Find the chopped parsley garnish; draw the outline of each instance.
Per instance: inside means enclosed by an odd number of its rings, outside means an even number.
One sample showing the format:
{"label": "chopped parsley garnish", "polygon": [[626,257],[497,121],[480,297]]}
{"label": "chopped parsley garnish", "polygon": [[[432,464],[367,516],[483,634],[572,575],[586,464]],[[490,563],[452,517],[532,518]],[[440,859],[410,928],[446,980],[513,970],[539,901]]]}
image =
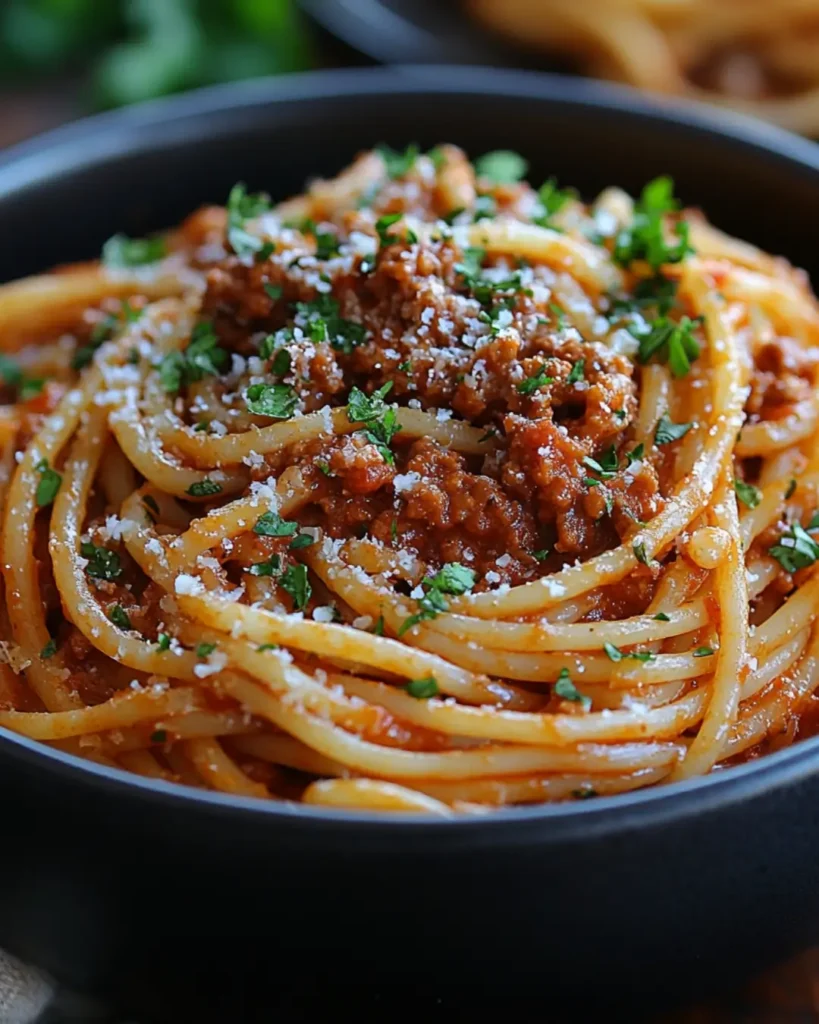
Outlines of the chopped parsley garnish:
{"label": "chopped parsley garnish", "polygon": [[167,740],[167,731],[163,729],[158,729],[151,733],[150,739],[151,743],[160,744],[164,744]]}
{"label": "chopped parsley garnish", "polygon": [[332,477],[333,475],[332,471],[328,463],[324,461],[317,461],[315,464],[317,469],[324,475],[328,477]]}
{"label": "chopped parsley garnish", "polygon": [[268,297],[275,302],[281,298],[284,290],[282,284],[274,284],[267,282],[263,282],[263,288]]}
{"label": "chopped parsley garnish", "polygon": [[795,478],[791,478],[788,485],[784,495],[784,500],[788,500],[792,497],[796,490],[797,486],[797,482]]}
{"label": "chopped parsley garnish", "polygon": [[215,642],[203,642],[198,644],[195,650],[197,658],[201,659],[205,659],[216,649],[217,645]]}
{"label": "chopped parsley garnish", "polygon": [[295,550],[307,547],[315,543],[315,539],[310,535],[305,533],[301,533],[294,538],[289,545],[290,550]]}
{"label": "chopped parsley garnish", "polygon": [[279,581],[280,585],[292,598],[295,611],[302,610],[306,607],[312,593],[306,566],[302,564],[288,566]]}
{"label": "chopped parsley garnish", "polygon": [[270,577],[277,576],[281,570],[281,558],[277,555],[272,555],[268,560],[252,564],[248,570],[251,575],[262,577]]}
{"label": "chopped parsley garnish", "polygon": [[40,658],[44,660],[51,658],[57,653],[57,641],[52,637],[40,651]]}
{"label": "chopped parsley garnish", "polygon": [[514,300],[508,299],[503,299],[493,305],[490,310],[481,310],[478,316],[479,321],[489,324],[491,336],[495,337],[509,321],[501,315],[506,312],[510,312],[514,306]]}
{"label": "chopped parsley garnish", "polygon": [[626,454],[627,464],[630,466],[643,458],[645,449],[644,443],[641,442],[628,452]]}
{"label": "chopped parsley garnish", "polygon": [[350,354],[353,349],[364,342],[367,330],[362,325],[339,316],[339,303],[330,296],[324,295],[313,301],[296,303],[296,311],[307,318],[308,334],[314,342],[329,342],[332,348],[344,354]]}
{"label": "chopped parsley garnish", "polygon": [[256,648],[256,652],[260,653],[267,651],[275,650],[279,649],[279,645],[275,643],[265,643],[260,645]]}
{"label": "chopped parsley garnish", "polygon": [[655,442],[658,446],[671,443],[685,436],[693,426],[693,422],[689,422],[677,424],[672,422],[666,413],[663,413],[657,425],[655,432]]}
{"label": "chopped parsley garnish", "polygon": [[0,353],[0,375],[5,383],[10,387],[16,388],[20,386],[23,380],[23,373],[19,365],[12,359],[4,354]]}
{"label": "chopped parsley garnish", "polygon": [[466,247],[463,251],[463,260],[455,265],[455,270],[463,279],[465,286],[474,298],[482,305],[486,306],[490,304],[500,295],[522,291],[526,294],[531,294],[531,290],[523,289],[520,270],[513,273],[506,279],[499,281],[490,280],[482,276],[482,263],[486,254],[485,249],[478,247]]}
{"label": "chopped parsley garnish", "polygon": [[369,396],[356,387],[352,388],[348,399],[347,414],[350,423],[363,423],[365,427],[364,434],[368,441],[375,445],[385,462],[394,465],[394,457],[389,446],[393,438],[400,430],[395,409],[384,404],[384,398],[392,387],[393,382],[389,381]]}
{"label": "chopped parsley garnish", "polygon": [[561,210],[568,201],[577,195],[573,189],[560,189],[557,184],[557,180],[552,176],[539,188],[538,195],[543,212],[538,212],[532,219],[534,223],[544,227],[553,227],[550,223],[551,218]]}
{"label": "chopped parsley garnish", "polygon": [[638,541],[633,544],[633,551],[638,562],[650,567],[653,563],[647,554],[644,541]]}
{"label": "chopped parsley garnish", "polygon": [[755,486],[738,479],[735,479],[733,483],[734,489],[738,499],[749,508],[753,509],[759,506],[762,496],[762,492]]}
{"label": "chopped parsley garnish", "polygon": [[417,242],[417,235],[410,229],[405,229],[405,238],[403,241],[398,235],[390,231],[390,228],[404,217],[403,213],[385,214],[377,220],[375,226],[382,247],[400,243],[404,241],[410,244]]}
{"label": "chopped parsley garnish", "polygon": [[49,467],[48,461],[44,458],[35,467],[41,476],[36,488],[35,497],[36,505],[40,508],[47,506],[52,503],[60,488],[62,480],[61,474]]}
{"label": "chopped parsley garnish", "polygon": [[41,393],[45,384],[45,379],[39,378],[32,378],[24,380],[20,388],[19,395],[19,399],[22,403],[28,401]]}
{"label": "chopped parsley garnish", "polygon": [[554,692],[556,696],[568,701],[580,704],[586,712],[591,708],[592,703],[591,698],[581,693],[572,681],[568,669],[564,667],[561,670],[557,680],[554,686]]}
{"label": "chopped parsley garnish", "polygon": [[192,497],[205,497],[215,495],[222,492],[222,488],[220,484],[207,477],[202,480],[194,482],[185,492]]}
{"label": "chopped parsley garnish", "polygon": [[171,636],[167,633],[163,632],[158,634],[156,643],[159,651],[166,651],[170,649],[171,643]]}
{"label": "chopped parsley garnish", "polygon": [[570,372],[566,380],[566,384],[572,384],[580,382],[584,380],[584,371],[585,359],[579,359],[574,363]]}
{"label": "chopped parsley garnish", "polygon": [[652,277],[643,279],[636,284],[631,295],[627,296],[615,295],[610,295],[611,309],[610,319],[615,319],[624,314],[632,313],[649,308],[656,308],[658,316],[666,316],[675,305],[678,282],[658,273]]}
{"label": "chopped parsley garnish", "polygon": [[288,374],[291,368],[291,354],[285,349],[279,349],[275,354],[271,363],[271,371],[274,375],[282,377]]}
{"label": "chopped parsley garnish", "polygon": [[663,612],[659,612],[653,616],[653,619],[657,621],[670,622],[670,616]]}
{"label": "chopped parsley garnish", "polygon": [[548,385],[554,383],[555,379],[547,374],[542,366],[537,372],[523,381],[517,384],[517,391],[522,395],[530,396],[537,392],[540,388]]}
{"label": "chopped parsley garnish", "polygon": [[643,662],[647,662],[653,660],[655,656],[650,652],[637,651],[626,653],[622,652],[619,648],[609,642],[605,642],[603,646],[605,652],[611,661],[615,662],[619,662],[625,659],[631,659]]}
{"label": "chopped parsley garnish", "polygon": [[473,570],[458,563],[446,563],[434,577],[425,577],[422,582],[422,587],[426,588],[424,594],[418,601],[419,612],[407,618],[401,626],[398,633],[399,637],[422,621],[435,618],[440,613],[447,610],[448,606],[444,594],[461,595],[474,588],[476,577]]}
{"label": "chopped parsley garnish", "polygon": [[262,514],[257,521],[253,528],[253,532],[261,536],[279,537],[295,535],[299,527],[297,523],[284,520],[276,511],[269,511]]}
{"label": "chopped parsley garnish", "polygon": [[693,250],[689,243],[689,225],[683,220],[675,224],[673,231],[678,241],[670,244],[666,241],[663,225],[664,216],[679,210],[679,204],[673,195],[673,180],[663,175],[646,184],[635,206],[632,223],[617,234],[613,254],[614,260],[625,267],[637,260],[645,260],[656,273],[662,265],[680,263]]}
{"label": "chopped parsley garnish", "polygon": [[276,246],[273,242],[268,240],[263,243],[255,255],[255,262],[260,263],[265,262],[275,251]]}
{"label": "chopped parsley garnish", "polygon": [[197,382],[207,375],[217,375],[225,370],[230,359],[228,352],[219,347],[219,340],[209,320],[201,320],[194,328],[187,348],[182,352],[173,352],[164,357],[159,366],[159,376],[164,390],[170,393],[178,391],[181,386]]}
{"label": "chopped parsley garnish", "polygon": [[803,528],[799,523],[795,523],[781,536],[779,544],[772,546],[768,551],[782,566],[786,572],[792,573],[812,565],[819,559],[819,545]]}
{"label": "chopped parsley garnish", "polygon": [[610,479],[615,476],[618,468],[618,461],[615,447],[612,444],[600,457],[599,461],[590,457],[584,457],[583,462],[584,465],[595,472],[603,479]]}
{"label": "chopped parsley garnish", "polygon": [[87,560],[86,573],[91,577],[108,581],[116,580],[122,573],[121,559],[117,553],[89,542],[82,542],[80,549],[81,556]]}
{"label": "chopped parsley garnish", "polygon": [[423,678],[410,680],[404,687],[408,694],[417,699],[429,699],[438,695],[440,691],[436,680],[434,676],[430,675]]}
{"label": "chopped parsley garnish", "polygon": [[559,330],[565,330],[567,326],[567,320],[565,312],[557,303],[549,303],[549,309],[557,319],[557,325]]}
{"label": "chopped parsley garnish", "polygon": [[633,325],[628,329],[639,341],[638,360],[645,365],[654,355],[668,364],[674,376],[680,378],[686,376],[690,370],[691,364],[700,354],[699,344],[693,334],[694,329],[702,323],[702,318],[691,319],[684,315],[678,323],[662,316],[649,325],[638,327]]}
{"label": "chopped parsley garnish", "polygon": [[103,247],[102,254],[102,261],[108,268],[121,269],[135,267],[153,263],[163,259],[168,252],[164,238],[138,239],[132,239],[123,234],[116,234],[107,240]]}
{"label": "chopped parsley garnish", "polygon": [[394,180],[404,177],[413,167],[421,151],[416,143],[412,143],[403,151],[397,151],[386,145],[382,144],[375,147],[377,151],[384,161],[388,177]]}
{"label": "chopped parsley garnish", "polygon": [[117,627],[124,630],[129,630],[133,629],[129,616],[123,607],[119,604],[115,604],[109,609],[108,614],[109,620]]}
{"label": "chopped parsley garnish", "polygon": [[702,646],[693,651],[693,657],[704,657],[709,656],[714,654],[715,652],[713,648],[709,646]]}
{"label": "chopped parsley garnish", "polygon": [[318,260],[329,260],[339,255],[340,251],[340,241],[337,235],[331,232],[321,231],[315,231],[314,235],[316,247],[315,255]]}
{"label": "chopped parsley garnish", "polygon": [[291,386],[283,384],[253,384],[246,389],[246,404],[249,411],[254,414],[279,419],[287,419],[292,416],[298,404],[299,399],[297,394]]}
{"label": "chopped parsley garnish", "polygon": [[550,553],[550,548],[544,548],[532,552],[532,557],[536,560],[540,562],[545,561],[548,557]]}
{"label": "chopped parsley garnish", "polygon": [[385,627],[384,617],[382,613],[375,622],[371,630],[372,634],[378,636],[383,636]]}
{"label": "chopped parsley garnish", "polygon": [[528,162],[518,153],[508,150],[498,150],[487,153],[475,160],[474,165],[476,175],[500,184],[512,184],[521,180],[526,174],[528,167]]}
{"label": "chopped parsley garnish", "polygon": [[244,183],[239,182],[231,190],[226,204],[228,221],[227,232],[227,239],[237,256],[253,256],[261,250],[265,243],[259,238],[246,231],[246,223],[268,211],[270,207],[270,199],[265,193],[249,194]]}

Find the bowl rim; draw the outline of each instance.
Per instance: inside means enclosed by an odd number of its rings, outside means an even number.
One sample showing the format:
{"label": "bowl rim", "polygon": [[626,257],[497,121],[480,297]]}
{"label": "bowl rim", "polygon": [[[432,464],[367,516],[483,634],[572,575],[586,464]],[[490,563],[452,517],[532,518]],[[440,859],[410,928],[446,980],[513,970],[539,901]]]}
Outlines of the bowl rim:
{"label": "bowl rim", "polygon": [[[664,124],[752,151],[757,159],[772,159],[789,164],[792,173],[811,174],[819,185],[819,145],[744,115],[693,103],[648,96],[628,87],[539,72],[500,68],[424,64],[314,71],[216,86],[82,119],[11,147],[0,158],[0,204],[18,192],[109,159],[160,148],[165,130],[187,123],[192,135],[217,134],[211,125],[199,126],[202,117],[241,111],[262,117],[269,106],[320,99],[398,95],[438,94],[540,100],[571,110],[618,114],[632,120]],[[385,838],[399,828],[416,840],[428,837],[441,841],[514,845],[529,840],[535,831],[540,842],[596,838],[651,824],[658,826],[760,796],[786,784],[797,784],[819,770],[819,735],[750,762],[686,781],[582,801],[521,806],[449,819],[407,814],[386,814],[261,801],[147,778],[78,758],[0,727],[0,759],[31,773],[62,776],[66,781],[123,799],[138,799],[188,813],[198,812],[318,831],[354,831],[357,837]]]}

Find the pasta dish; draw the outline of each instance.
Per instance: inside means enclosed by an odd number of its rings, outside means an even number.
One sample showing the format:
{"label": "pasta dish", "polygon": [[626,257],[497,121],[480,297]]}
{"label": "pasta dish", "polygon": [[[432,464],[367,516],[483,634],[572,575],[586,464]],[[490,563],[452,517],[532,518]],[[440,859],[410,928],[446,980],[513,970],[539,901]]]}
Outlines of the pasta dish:
{"label": "pasta dish", "polygon": [[819,134],[819,0],[603,0],[467,0],[466,8],[488,28],[523,46],[577,59],[584,70],[597,77],[614,79],[648,90],[723,104],[770,120],[792,130],[814,135]]}
{"label": "pasta dish", "polygon": [[446,816],[514,804],[582,799],[691,778],[781,745],[810,730],[812,694],[819,681],[817,372],[819,311],[804,273],[717,229],[677,201],[670,178],[651,180],[636,199],[608,188],[590,205],[552,179],[533,189],[520,154],[497,150],[471,163],[460,149],[445,144],[432,150],[376,148],[339,174],[278,205],[238,184],[223,207],[206,207],[162,237],[109,239],[100,259],[0,287],[2,552],[5,606],[0,612],[0,726],[67,752],[146,776],[262,799]]}

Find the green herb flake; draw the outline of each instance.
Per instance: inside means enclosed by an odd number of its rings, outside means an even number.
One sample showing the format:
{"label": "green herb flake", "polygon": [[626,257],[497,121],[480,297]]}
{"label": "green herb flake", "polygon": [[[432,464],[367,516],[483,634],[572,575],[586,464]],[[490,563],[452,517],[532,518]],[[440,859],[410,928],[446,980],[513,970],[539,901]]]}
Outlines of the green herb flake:
{"label": "green herb flake", "polygon": [[426,677],[411,680],[406,684],[405,689],[409,695],[417,699],[429,699],[438,695],[440,691],[436,680],[434,676],[430,675]]}
{"label": "green herb flake", "polygon": [[584,381],[584,371],[585,359],[579,359],[574,363],[570,372],[566,380],[566,384],[572,384]]}
{"label": "green herb flake", "polygon": [[378,636],[384,636],[385,627],[384,617],[382,613],[375,622],[371,629],[371,634]]}
{"label": "green herb flake", "polygon": [[263,288],[268,297],[275,302],[281,298],[284,290],[282,284],[272,284],[264,281]]}
{"label": "green herb flake", "polygon": [[633,544],[633,551],[638,562],[650,567],[653,564],[646,551],[645,545],[644,541],[638,541]]}
{"label": "green herb flake", "polygon": [[296,564],[288,567],[279,580],[281,587],[292,598],[294,609],[298,611],[305,609],[311,596],[312,590],[309,580],[306,566],[302,564]]}
{"label": "green herb flake", "polygon": [[670,177],[665,176],[654,179],[646,185],[635,205],[632,223],[617,234],[613,254],[614,260],[625,267],[638,260],[645,260],[656,273],[662,265],[679,263],[694,251],[689,243],[689,225],[684,221],[679,221],[675,224],[673,232],[677,239],[677,243],[667,243],[664,228],[664,217],[679,210],[679,204],[673,195],[673,182]]}
{"label": "green herb flake", "polygon": [[171,645],[171,636],[167,633],[163,632],[163,633],[158,634],[156,644],[159,651],[166,651],[170,649]]}
{"label": "green herb flake", "polygon": [[279,649],[279,645],[275,643],[265,643],[260,645],[256,649],[256,653],[261,653],[266,651],[270,651]]}
{"label": "green herb flake", "polygon": [[572,189],[559,189],[556,178],[551,177],[539,188],[538,195],[541,208],[533,217],[533,222],[543,227],[552,227],[551,220],[565,205],[571,199],[576,198],[576,192]]}
{"label": "green herb flake", "polygon": [[16,388],[20,386],[23,380],[23,372],[19,365],[12,359],[4,354],[0,353],[0,376],[5,384],[12,388]]}
{"label": "green herb flake", "polygon": [[44,458],[34,467],[41,474],[35,492],[35,501],[38,508],[46,507],[52,503],[60,488],[62,481],[61,474],[49,467],[48,461]]}
{"label": "green herb flake", "polygon": [[537,392],[540,388],[554,383],[555,379],[547,374],[543,368],[542,368],[517,385],[517,391],[526,396],[530,396]]}
{"label": "green herb flake", "polygon": [[117,553],[89,542],[82,542],[80,549],[80,555],[88,561],[85,571],[91,577],[108,581],[112,581],[118,578],[122,572],[121,560]]}
{"label": "green herb flake", "polygon": [[458,563],[446,563],[434,577],[426,577],[421,581],[426,593],[418,600],[419,611],[405,620],[399,628],[399,637],[422,621],[435,618],[439,614],[447,610],[448,606],[444,594],[459,596],[471,590],[475,586],[476,576],[473,570]]}
{"label": "green herb flake", "polygon": [[714,654],[715,652],[713,648],[709,646],[701,646],[692,652],[694,657],[704,657],[709,656]]}
{"label": "green herb flake", "polygon": [[795,478],[791,478],[788,485],[784,495],[784,500],[788,500],[792,497],[796,490],[797,486],[797,482]]}
{"label": "green herb flake", "polygon": [[413,168],[420,153],[418,144],[412,143],[402,151],[397,151],[386,145],[382,144],[375,147],[384,162],[387,175],[390,179],[395,180],[406,176]]}
{"label": "green herb flake", "polygon": [[253,532],[261,536],[277,537],[292,536],[298,532],[298,524],[294,522],[285,521],[276,511],[269,511],[262,514],[253,527]]}
{"label": "green herb flake", "polygon": [[132,239],[123,234],[116,234],[107,240],[103,247],[102,254],[102,260],[106,267],[113,269],[125,269],[154,263],[164,258],[167,254],[167,247],[164,238],[138,239]]}
{"label": "green herb flake", "polygon": [[638,361],[645,365],[655,356],[667,364],[676,378],[685,377],[690,371],[692,362],[700,356],[700,346],[693,332],[703,322],[701,317],[693,319],[683,316],[678,323],[663,316],[648,325],[630,326],[629,330],[639,341]]}
{"label": "green herb flake", "polygon": [[671,621],[670,616],[663,612],[659,612],[653,616],[653,619],[657,621],[667,622]]}
{"label": "green herb flake", "polygon": [[40,652],[40,657],[42,660],[46,660],[52,657],[56,654],[58,648],[57,641],[52,637],[45,645]]}
{"label": "green herb flake", "polygon": [[167,731],[163,729],[158,729],[151,733],[150,739],[151,743],[156,744],[163,744],[167,742]]}
{"label": "green herb flake", "polygon": [[198,644],[195,650],[197,658],[202,659],[206,659],[216,649],[217,645],[215,642],[203,642]]}
{"label": "green herb flake", "polygon": [[803,528],[799,523],[794,523],[780,538],[780,542],[769,549],[769,554],[777,560],[786,572],[794,573],[801,569],[811,567],[819,558],[819,545]]}
{"label": "green herb flake", "polygon": [[281,560],[279,555],[272,555],[268,560],[252,564],[247,571],[252,575],[259,577],[273,577],[278,576],[281,570]]}
{"label": "green herb flake", "polygon": [[129,616],[123,607],[119,604],[115,604],[109,609],[108,614],[109,619],[114,625],[123,630],[129,631],[133,629]]}
{"label": "green herb flake", "polygon": [[474,163],[475,172],[478,177],[485,178],[499,184],[513,184],[519,181],[525,176],[528,169],[528,162],[518,153],[508,150],[497,150],[485,154],[477,159]]}
{"label": "green herb flake", "polygon": [[301,549],[312,545],[315,543],[315,539],[309,534],[302,533],[297,536],[290,542],[289,547],[292,550]]}
{"label": "green herb flake", "polygon": [[231,190],[226,204],[227,214],[227,239],[236,255],[242,257],[255,256],[265,245],[263,240],[249,233],[246,229],[247,222],[256,218],[270,210],[270,199],[265,193],[249,194],[244,183],[238,182]]}
{"label": "green herb flake", "polygon": [[202,480],[194,482],[185,492],[192,497],[207,497],[222,493],[222,488],[220,484],[207,477]]}
{"label": "green herb flake", "polygon": [[295,411],[299,401],[298,395],[290,385],[278,384],[269,385],[260,383],[251,385],[246,389],[246,404],[249,411],[253,414],[278,419],[289,419]]}
{"label": "green herb flake", "polygon": [[624,656],[622,652],[614,645],[606,641],[603,646],[605,652],[611,661],[616,662],[620,662]]}
{"label": "green herb flake", "polygon": [[677,424],[672,422],[666,413],[663,413],[657,425],[655,432],[655,442],[658,446],[668,444],[680,439],[687,434],[694,424],[691,422]]}
{"label": "green herb flake", "polygon": [[581,704],[584,711],[588,711],[591,707],[592,703],[591,698],[581,693],[572,681],[568,669],[564,667],[561,670],[557,680],[554,686],[554,692],[556,696],[568,701]]}
{"label": "green herb flake", "polygon": [[762,497],[762,493],[757,487],[739,479],[734,479],[733,484],[736,495],[739,500],[750,509],[755,509],[760,504]]}

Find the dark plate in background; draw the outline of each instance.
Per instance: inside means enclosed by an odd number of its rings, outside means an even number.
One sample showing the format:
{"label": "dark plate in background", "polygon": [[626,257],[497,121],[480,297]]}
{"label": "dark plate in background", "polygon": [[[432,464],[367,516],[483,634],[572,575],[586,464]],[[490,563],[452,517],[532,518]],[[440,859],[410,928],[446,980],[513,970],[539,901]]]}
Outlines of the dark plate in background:
{"label": "dark plate in background", "polygon": [[[819,738],[711,777],[648,792],[442,822],[268,804],[189,790],[90,765],[0,731],[0,946],[48,969],[70,987],[99,994],[151,1020],[243,1022],[377,1015],[385,1019],[498,1020],[557,1019],[556,1007],[570,1007],[578,1020],[619,1020],[697,995],[817,939],[819,907]],[[535,183],[552,174],[588,195],[613,182],[636,192],[648,178],[670,171],[685,202],[703,205],[717,224],[819,271],[819,147],[760,124],[648,99],[631,91],[522,72],[426,67],[327,72],[218,88],[100,117],[24,145],[0,160],[0,281],[94,254],[117,229],[136,235],[173,224],[202,202],[221,201],[238,178],[282,198],[315,174],[333,175],[358,151],[382,140],[393,145],[455,141],[473,154],[507,146],[529,156]]]}
{"label": "dark plate in background", "polygon": [[464,12],[457,0],[300,0],[301,6],[325,31],[372,60],[383,63],[437,63],[524,67],[545,70],[567,70],[551,59],[528,54],[485,31]]}

